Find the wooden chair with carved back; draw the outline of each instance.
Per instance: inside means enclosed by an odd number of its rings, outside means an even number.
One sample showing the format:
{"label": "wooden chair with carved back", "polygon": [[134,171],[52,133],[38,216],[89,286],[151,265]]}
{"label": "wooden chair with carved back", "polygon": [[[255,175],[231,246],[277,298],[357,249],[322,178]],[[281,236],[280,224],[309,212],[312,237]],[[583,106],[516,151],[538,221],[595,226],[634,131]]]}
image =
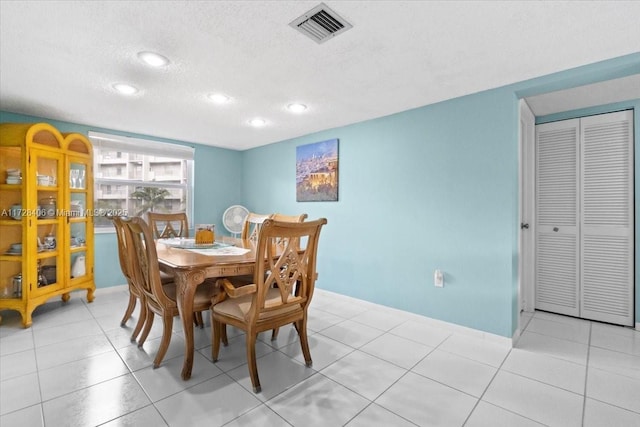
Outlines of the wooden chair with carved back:
{"label": "wooden chair with carved back", "polygon": [[135,341],[143,326],[147,315],[147,307],[143,292],[134,284],[131,260],[128,256],[127,243],[124,233],[125,232],[123,223],[121,217],[108,217],[113,222],[115,227],[118,245],[118,252],[120,265],[123,275],[127,281],[129,292],[129,302],[126,310],[121,322],[121,326],[124,327],[134,311],[137,301],[140,301],[140,312],[138,321],[131,335],[131,341]]}
{"label": "wooden chair with carved back", "polygon": [[[162,318],[163,324],[163,332],[161,342],[153,364],[155,369],[159,366],[167,351],[172,335],[173,318],[179,314],[176,298],[176,287],[174,283],[161,283],[160,274],[155,242],[150,228],[142,218],[136,217],[122,220],[125,232],[127,255],[131,261],[134,282],[142,291],[146,301],[148,310],[142,334],[138,342],[139,348],[144,343],[151,329],[156,314]],[[194,313],[209,309],[212,299],[216,294],[218,290],[215,283],[205,282],[198,286],[194,298],[193,309]]]}
{"label": "wooden chair with carved back", "polygon": [[[149,225],[152,230],[155,239],[172,238],[189,238],[189,232],[188,218],[185,212],[169,213],[148,212],[147,215]],[[204,324],[201,312],[197,312],[194,320],[196,324],[203,328]],[[163,283],[173,282],[173,277],[161,271],[161,279]]]}
{"label": "wooden chair with carved back", "polygon": [[188,219],[186,213],[182,212],[178,213],[166,213],[148,212],[147,215],[149,225],[152,229],[156,239],[182,237],[188,238],[189,234]]}
{"label": "wooden chair with carved back", "polygon": [[307,311],[313,295],[316,277],[316,262],[319,237],[322,226],[328,222],[322,218],[318,220],[300,223],[280,222],[270,219],[264,221],[258,240],[254,278],[254,283],[237,288],[227,279],[218,279],[227,297],[212,300],[211,316],[212,320],[212,361],[217,361],[226,325],[231,325],[245,331],[248,366],[254,392],[259,393],[261,389],[258,373],[255,349],[256,340],[259,333],[281,327],[293,323],[299,336],[302,352],[307,366],[311,366],[312,362],[307,336]]}

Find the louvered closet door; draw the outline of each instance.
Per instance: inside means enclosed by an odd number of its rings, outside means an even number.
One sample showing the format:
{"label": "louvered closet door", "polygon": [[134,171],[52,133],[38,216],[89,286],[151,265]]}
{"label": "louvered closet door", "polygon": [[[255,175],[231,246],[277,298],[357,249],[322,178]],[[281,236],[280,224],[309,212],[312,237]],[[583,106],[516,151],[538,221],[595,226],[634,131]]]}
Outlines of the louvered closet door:
{"label": "louvered closet door", "polygon": [[583,181],[582,191],[581,264],[581,317],[625,325],[633,326],[633,198],[633,113],[629,111],[581,118],[581,165]]}
{"label": "louvered closet door", "polygon": [[579,316],[578,279],[579,246],[578,241],[578,209],[579,205],[578,176],[578,156],[579,120],[575,119],[536,126],[536,250],[536,308],[574,316]]}

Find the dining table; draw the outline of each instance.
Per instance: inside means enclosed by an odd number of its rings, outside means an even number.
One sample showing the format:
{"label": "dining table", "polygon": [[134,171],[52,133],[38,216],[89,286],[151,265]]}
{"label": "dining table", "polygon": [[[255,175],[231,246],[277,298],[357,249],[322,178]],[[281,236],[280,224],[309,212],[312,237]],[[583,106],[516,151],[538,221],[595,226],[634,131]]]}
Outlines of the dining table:
{"label": "dining table", "polygon": [[216,237],[216,245],[220,250],[202,248],[198,245],[188,244],[180,244],[180,240],[171,240],[157,239],[156,246],[159,266],[160,270],[173,276],[176,287],[176,296],[179,313],[182,321],[185,346],[184,359],[181,376],[183,380],[188,380],[191,376],[194,357],[194,318],[193,309],[194,297],[197,287],[208,278],[218,278],[253,274],[255,268],[257,241],[224,236],[220,238]]}

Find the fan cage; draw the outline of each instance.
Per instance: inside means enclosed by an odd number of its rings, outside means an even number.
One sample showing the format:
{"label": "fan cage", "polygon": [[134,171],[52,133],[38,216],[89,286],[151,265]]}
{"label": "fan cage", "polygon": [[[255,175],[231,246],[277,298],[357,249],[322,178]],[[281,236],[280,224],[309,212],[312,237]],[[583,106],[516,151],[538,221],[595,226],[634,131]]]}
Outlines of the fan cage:
{"label": "fan cage", "polygon": [[248,209],[243,206],[239,205],[233,205],[226,209],[223,215],[222,221],[224,226],[228,231],[234,235],[240,234],[246,217],[249,213]]}

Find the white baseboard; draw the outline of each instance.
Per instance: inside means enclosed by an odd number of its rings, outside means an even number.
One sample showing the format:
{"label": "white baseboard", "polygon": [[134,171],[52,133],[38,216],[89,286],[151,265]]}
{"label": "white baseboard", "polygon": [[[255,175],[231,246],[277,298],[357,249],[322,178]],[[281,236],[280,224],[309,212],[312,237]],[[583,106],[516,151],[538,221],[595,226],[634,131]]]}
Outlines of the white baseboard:
{"label": "white baseboard", "polygon": [[635,325],[635,329],[638,331],[640,331],[640,322],[637,322]]}
{"label": "white baseboard", "polygon": [[421,322],[432,325],[435,327],[439,327],[473,337],[486,340],[500,345],[504,345],[512,348],[514,342],[512,338],[499,335],[468,327],[432,318],[422,315],[378,304],[344,295],[316,287],[315,292],[330,294],[341,299],[372,306],[377,306],[387,311],[397,311],[399,315],[404,315],[409,319],[414,319]]}

